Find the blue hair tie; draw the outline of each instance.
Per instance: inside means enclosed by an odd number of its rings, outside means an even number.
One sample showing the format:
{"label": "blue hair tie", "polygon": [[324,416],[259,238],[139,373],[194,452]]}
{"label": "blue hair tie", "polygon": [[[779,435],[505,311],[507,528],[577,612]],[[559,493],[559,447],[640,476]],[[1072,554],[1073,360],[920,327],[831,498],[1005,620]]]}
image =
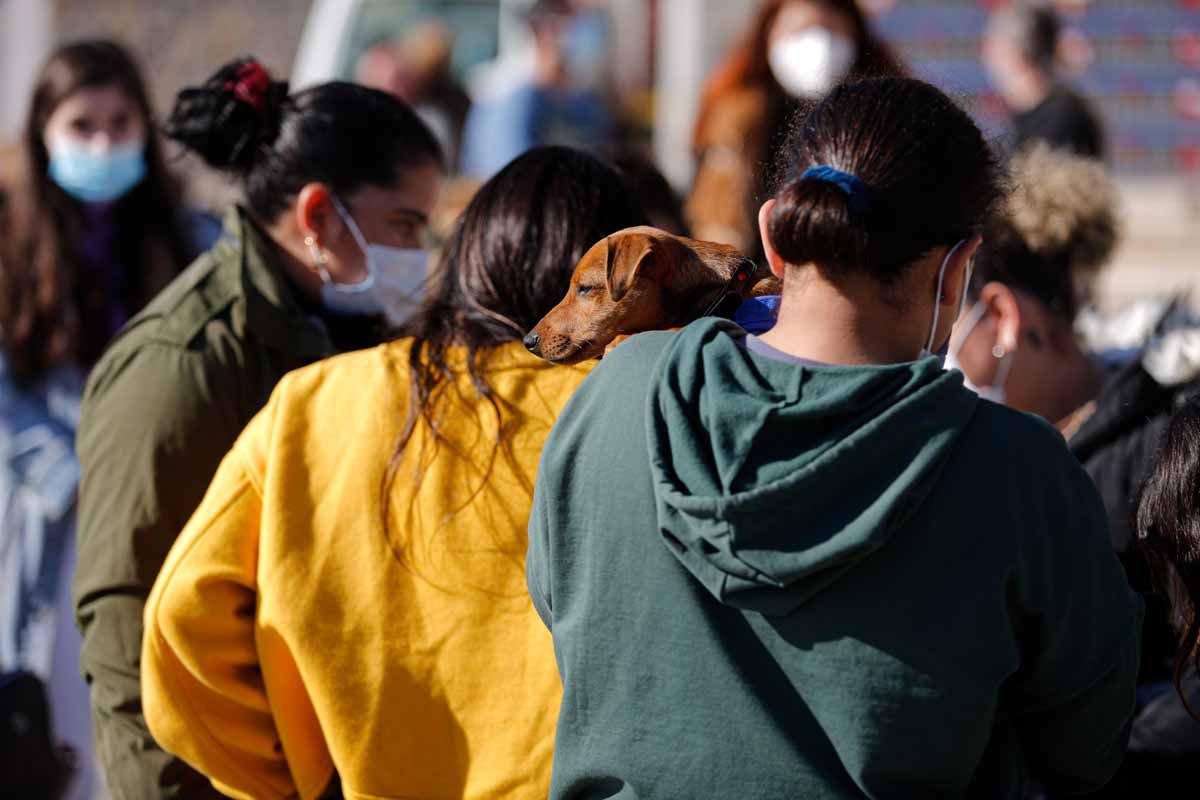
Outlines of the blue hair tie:
{"label": "blue hair tie", "polygon": [[813,179],[835,185],[848,197],[851,214],[861,220],[870,210],[873,193],[873,189],[859,178],[849,173],[827,166],[818,166],[807,169],[802,175],[800,179]]}

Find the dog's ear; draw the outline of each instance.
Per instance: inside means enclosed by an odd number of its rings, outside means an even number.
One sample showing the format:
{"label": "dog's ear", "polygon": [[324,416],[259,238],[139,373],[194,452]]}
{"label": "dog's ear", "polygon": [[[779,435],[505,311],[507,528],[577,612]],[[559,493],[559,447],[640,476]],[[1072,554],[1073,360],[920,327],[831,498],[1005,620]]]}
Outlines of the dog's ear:
{"label": "dog's ear", "polygon": [[653,242],[650,237],[640,234],[622,234],[606,238],[607,252],[606,285],[611,299],[615,302],[619,302],[633,285],[644,266],[650,262],[653,251]]}

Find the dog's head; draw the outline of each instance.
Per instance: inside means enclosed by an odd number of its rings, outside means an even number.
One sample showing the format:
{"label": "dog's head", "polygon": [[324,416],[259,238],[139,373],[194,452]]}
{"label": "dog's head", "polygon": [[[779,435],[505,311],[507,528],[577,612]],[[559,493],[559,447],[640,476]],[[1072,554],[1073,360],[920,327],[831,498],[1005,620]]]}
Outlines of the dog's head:
{"label": "dog's head", "polygon": [[[575,363],[600,356],[615,337],[683,324],[702,315],[703,309],[692,308],[697,298],[710,297],[727,285],[747,260],[733,247],[678,237],[651,227],[636,227],[614,233],[590,248],[574,270],[567,296],[538,323],[525,339],[526,346],[536,355],[556,363]],[[757,272],[745,287],[736,287],[743,296],[760,293],[755,287],[761,277]]]}

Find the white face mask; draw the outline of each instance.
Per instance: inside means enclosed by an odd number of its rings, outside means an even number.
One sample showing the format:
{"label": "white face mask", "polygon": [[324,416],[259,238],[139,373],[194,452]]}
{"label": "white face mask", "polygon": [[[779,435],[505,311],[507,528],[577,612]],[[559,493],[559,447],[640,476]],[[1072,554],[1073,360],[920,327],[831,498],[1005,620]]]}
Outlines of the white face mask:
{"label": "white face mask", "polygon": [[[1006,399],[1005,385],[1013,363],[1013,353],[1005,350],[997,344],[993,349],[992,354],[999,362],[993,384],[989,386],[976,386],[963,371],[965,387],[977,393],[981,398],[1005,405]],[[981,301],[975,304],[963,320],[961,330],[957,334],[945,361],[946,370],[958,369],[962,371],[958,355],[969,336],[986,316],[987,305]]]}
{"label": "white face mask", "polygon": [[[965,239],[953,246],[944,258],[940,268],[934,307],[933,319],[927,343],[920,353],[921,358],[933,356],[942,359],[944,364],[946,356],[937,354],[933,352],[940,317],[941,299],[944,283],[945,273],[953,257],[960,247],[967,243]],[[968,287],[970,283],[973,269],[973,261],[966,267],[960,299],[955,319],[961,317],[966,300]]]}
{"label": "white face mask", "polygon": [[775,77],[784,90],[796,98],[815,99],[823,97],[848,76],[857,56],[855,42],[844,35],[819,26],[782,37],[771,45],[768,52],[768,62]]}
{"label": "white face mask", "polygon": [[336,283],[325,268],[321,259],[317,259],[317,268],[323,282],[321,297],[324,306],[335,313],[355,315],[383,315],[393,327],[403,323],[419,304],[428,273],[429,253],[423,249],[407,249],[369,243],[353,218],[337,198],[331,198],[335,207],[363,252],[368,276],[357,284]]}

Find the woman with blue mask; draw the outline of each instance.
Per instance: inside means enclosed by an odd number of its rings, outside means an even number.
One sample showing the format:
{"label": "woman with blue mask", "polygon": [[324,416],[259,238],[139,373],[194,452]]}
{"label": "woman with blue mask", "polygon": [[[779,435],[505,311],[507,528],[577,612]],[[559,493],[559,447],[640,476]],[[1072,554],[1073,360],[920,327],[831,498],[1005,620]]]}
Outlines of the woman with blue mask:
{"label": "woman with blue mask", "polygon": [[228,214],[223,237],[134,320],[93,371],[84,400],[77,444],[83,473],[80,497],[80,565],[73,580],[76,611],[85,636],[81,666],[90,683],[92,712],[110,787],[117,796],[216,797],[207,780],[158,747],[146,729],[140,705],[139,660],[143,603],[170,546],[201,499],[221,459],[285,373],[333,354],[380,344],[418,298],[428,270],[423,236],[444,175],[441,152],[432,134],[408,106],[388,94],[346,83],[328,83],[292,95],[255,60],[242,58],[221,68],[205,84],[181,91],[166,127],[168,136],[237,180],[244,197]]}
{"label": "woman with blue mask", "polygon": [[118,330],[215,237],[216,225],[199,214],[185,214],[163,160],[143,80],[131,55],[111,41],[86,41],[64,45],[49,57],[34,88],[23,135],[0,184],[0,539],[0,670],[31,670],[47,683],[56,727],[81,757],[81,771],[74,792],[90,797],[98,782],[91,765],[91,724],[85,711],[87,687],[78,675],[79,638],[72,620],[69,585],[74,553],[75,501],[78,477],[73,440],[84,378]]}
{"label": "woman with blue mask", "polygon": [[1053,430],[1031,417],[982,401],[939,361],[960,308],[984,223],[1001,191],[994,157],[971,118],[933,85],[890,77],[841,85],[795,125],[783,187],[759,209],[760,231],[768,264],[784,284],[778,324],[758,338],[727,321],[703,319],[679,331],[635,335],[603,359],[573,396],[543,448],[535,490],[526,565],[529,593],[554,639],[563,690],[550,797],[1024,797],[1032,775],[1064,794],[1101,787],[1121,763],[1133,701],[1141,609],[1108,545],[1104,510],[1094,487]]}

